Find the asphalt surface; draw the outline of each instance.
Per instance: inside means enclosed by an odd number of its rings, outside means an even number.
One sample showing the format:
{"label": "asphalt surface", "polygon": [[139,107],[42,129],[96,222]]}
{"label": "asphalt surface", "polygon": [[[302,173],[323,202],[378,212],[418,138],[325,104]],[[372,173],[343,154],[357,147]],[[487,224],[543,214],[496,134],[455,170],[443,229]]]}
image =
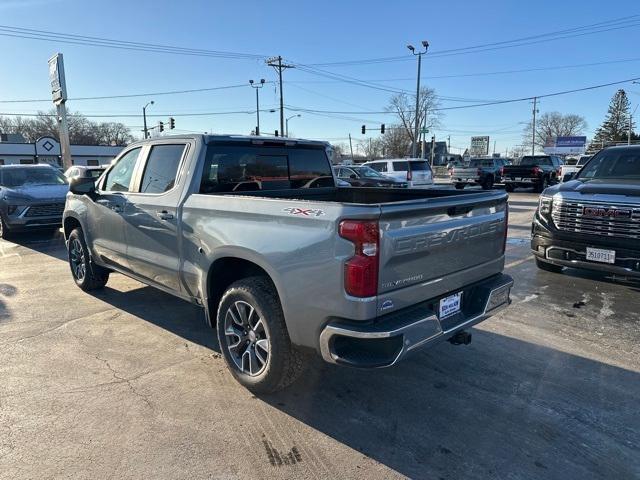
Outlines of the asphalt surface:
{"label": "asphalt surface", "polygon": [[378,479],[410,477],[436,479],[640,479],[640,283],[571,269],[557,275],[537,270],[528,249],[529,225],[538,195],[517,192],[512,195],[506,271],[516,279],[512,307],[473,329],[473,344],[455,347],[447,343],[416,355],[391,369],[360,371],[312,362],[302,380],[284,393],[257,398],[238,385],[227,372],[212,330],[206,327],[201,309],[117,274],[112,276],[105,290],[89,296],[72,283],[60,233],[28,234],[14,242],[0,241],[0,479],[84,478],[223,479],[241,478]]}

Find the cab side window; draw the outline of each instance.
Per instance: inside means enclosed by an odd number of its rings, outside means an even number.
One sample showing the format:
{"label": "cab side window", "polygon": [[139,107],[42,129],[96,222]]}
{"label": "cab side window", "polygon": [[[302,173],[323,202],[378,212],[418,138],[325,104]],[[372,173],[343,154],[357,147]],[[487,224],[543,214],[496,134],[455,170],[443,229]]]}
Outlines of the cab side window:
{"label": "cab side window", "polygon": [[151,149],[145,167],[140,188],[140,193],[163,193],[171,189],[175,184],[179,166],[185,148],[184,144],[163,144],[159,145],[154,145]]}
{"label": "cab side window", "polygon": [[107,175],[104,182],[104,191],[125,192],[129,191],[131,181],[136,162],[141,151],[140,146],[128,152],[122,156]]}

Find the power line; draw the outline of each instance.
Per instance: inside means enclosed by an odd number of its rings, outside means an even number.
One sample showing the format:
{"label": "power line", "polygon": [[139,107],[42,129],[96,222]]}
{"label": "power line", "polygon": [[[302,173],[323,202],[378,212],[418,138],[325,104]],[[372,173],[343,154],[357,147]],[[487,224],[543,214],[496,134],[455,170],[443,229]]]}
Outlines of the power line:
{"label": "power line", "polygon": [[[141,93],[133,94],[111,95],[87,97],[77,97],[67,99],[70,101],[100,100],[109,99],[130,98],[141,97],[156,96],[193,93],[202,92],[221,90],[240,88],[246,88],[246,83],[241,84],[215,87],[181,90]],[[51,99],[21,99],[17,100],[0,100],[0,103],[30,103],[51,102]],[[270,81],[268,83],[275,83]]]}
{"label": "power line", "polygon": [[111,48],[183,55],[236,59],[264,60],[266,56],[262,55],[236,52],[220,51],[204,49],[197,49],[160,44],[125,41],[101,37],[80,35],[4,25],[0,25],[0,35],[3,36],[45,41],[51,41],[63,43],[87,46]]}
{"label": "power line", "polygon": [[[247,114],[255,114],[257,110],[243,110],[239,111],[229,111],[207,112],[195,112],[173,113],[165,113],[147,114],[147,117],[155,118],[170,117],[188,117],[207,116],[224,115]],[[97,114],[91,115],[77,114],[69,114],[68,117],[102,118],[135,118],[140,117],[140,114]],[[7,112],[0,112],[0,116],[48,117],[56,117],[56,114],[50,114],[42,112],[33,113],[25,112],[27,113]],[[270,109],[261,109],[260,112],[270,112]]]}
{"label": "power line", "polygon": [[[430,53],[429,58],[481,52],[534,44],[538,43],[601,33],[609,31],[635,27],[640,25],[637,21],[640,15],[635,15],[614,19],[562,30],[544,33],[515,39],[445,50],[435,50]],[[309,66],[319,67],[330,66],[344,66],[372,64],[412,60],[408,55],[384,57],[365,59],[318,63],[309,64]]]}

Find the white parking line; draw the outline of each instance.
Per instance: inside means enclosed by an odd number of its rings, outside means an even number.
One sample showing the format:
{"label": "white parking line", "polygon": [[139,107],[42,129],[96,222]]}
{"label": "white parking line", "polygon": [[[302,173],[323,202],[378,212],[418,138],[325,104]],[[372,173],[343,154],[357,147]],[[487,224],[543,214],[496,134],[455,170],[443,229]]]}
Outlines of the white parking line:
{"label": "white parking line", "polygon": [[534,257],[535,256],[531,255],[527,257],[522,259],[505,264],[505,269],[514,267],[520,265],[533,259]]}

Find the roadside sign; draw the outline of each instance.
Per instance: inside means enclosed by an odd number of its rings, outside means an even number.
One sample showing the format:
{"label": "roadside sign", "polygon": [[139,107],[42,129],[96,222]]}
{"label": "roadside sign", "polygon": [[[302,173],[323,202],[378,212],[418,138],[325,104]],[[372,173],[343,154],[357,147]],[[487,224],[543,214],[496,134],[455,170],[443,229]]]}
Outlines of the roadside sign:
{"label": "roadside sign", "polygon": [[64,70],[63,56],[61,53],[57,53],[49,59],[48,63],[49,65],[49,76],[51,84],[52,97],[53,101],[56,105],[65,102],[67,99],[66,84]]}
{"label": "roadside sign", "polygon": [[471,138],[471,142],[470,153],[473,156],[483,156],[488,155],[489,148],[489,144],[490,136],[476,136]]}
{"label": "roadside sign", "polygon": [[543,149],[546,154],[581,154],[585,152],[586,144],[586,136],[560,136],[562,137],[557,137],[551,142],[551,145],[546,145]]}

